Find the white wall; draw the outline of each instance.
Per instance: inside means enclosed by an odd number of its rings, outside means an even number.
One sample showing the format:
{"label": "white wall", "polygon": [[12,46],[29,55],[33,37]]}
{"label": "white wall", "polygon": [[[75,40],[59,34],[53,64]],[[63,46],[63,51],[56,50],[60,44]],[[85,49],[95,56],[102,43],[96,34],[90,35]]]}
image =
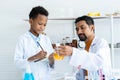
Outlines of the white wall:
{"label": "white wall", "polygon": [[[16,68],[13,62],[14,52],[15,45],[18,37],[19,36],[29,29],[29,25],[27,21],[26,23],[23,19],[28,19],[28,16],[29,12],[33,6],[41,5],[48,9],[49,13],[50,13],[49,18],[53,18],[62,17],[60,18],[67,17],[65,18],[73,17],[77,17],[88,13],[89,12],[99,11],[103,15],[107,13],[112,13],[118,10],[120,11],[120,4],[119,6],[120,0],[97,0],[82,0],[84,1],[78,0],[11,0],[1,0],[0,3],[0,28],[1,26],[0,33],[0,75],[0,80],[21,80],[21,75],[20,70]],[[71,36],[69,37],[73,38],[73,21],[69,20],[71,21],[48,21],[48,23],[46,31],[47,35],[51,38],[52,42],[62,41],[61,40],[62,38],[66,36]],[[105,19],[106,20],[96,20],[96,35],[97,35],[106,39],[110,42],[109,20]],[[115,42],[120,42],[119,36],[120,26],[119,20],[115,20],[115,29],[114,33]],[[107,31],[104,30],[107,29]]]}

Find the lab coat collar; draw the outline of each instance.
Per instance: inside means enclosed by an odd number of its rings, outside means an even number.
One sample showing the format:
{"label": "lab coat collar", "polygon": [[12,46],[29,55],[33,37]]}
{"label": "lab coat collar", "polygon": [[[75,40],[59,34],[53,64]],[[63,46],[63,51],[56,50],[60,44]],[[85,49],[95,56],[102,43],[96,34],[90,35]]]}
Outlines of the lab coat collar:
{"label": "lab coat collar", "polygon": [[96,41],[97,37],[94,37],[94,38],[92,42],[91,46],[94,46],[95,45],[97,40]]}
{"label": "lab coat collar", "polygon": [[36,44],[38,46],[39,46],[37,42],[40,42],[41,36],[41,35],[40,33],[38,37],[37,37],[34,35],[29,31],[28,32]]}
{"label": "lab coat collar", "polygon": [[37,37],[32,33],[29,31],[29,33],[34,40],[39,41],[40,41],[41,34],[40,33],[38,37]]}

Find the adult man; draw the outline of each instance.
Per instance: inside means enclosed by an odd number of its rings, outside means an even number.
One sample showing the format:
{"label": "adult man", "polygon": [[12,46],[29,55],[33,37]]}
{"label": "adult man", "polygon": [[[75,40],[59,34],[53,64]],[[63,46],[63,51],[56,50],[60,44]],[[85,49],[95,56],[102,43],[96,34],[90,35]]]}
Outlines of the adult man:
{"label": "adult man", "polygon": [[[53,53],[53,49],[49,38],[45,35],[42,34],[45,29],[46,23],[47,25],[48,15],[49,14],[48,11],[46,9],[40,6],[37,6],[33,8],[30,13],[29,16],[30,30],[25,33],[25,34],[20,37],[16,46],[15,54],[14,58],[15,64],[25,72],[27,70],[27,66],[29,65],[35,79],[36,80],[52,80],[50,79],[49,70],[51,68],[53,68],[54,61],[53,56],[51,53]],[[47,57],[49,58],[46,58]]]}
{"label": "adult man", "polygon": [[106,40],[95,37],[94,30],[95,29],[94,22],[92,18],[88,16],[81,16],[83,17],[78,17],[75,21],[76,28],[77,34],[80,40],[80,41],[84,41],[85,43],[85,49],[80,49],[82,50],[68,46],[60,46],[60,52],[59,50],[60,55],[69,56],[71,56],[70,63],[72,65],[76,67],[80,67],[80,71],[78,72],[76,76],[77,80],[85,80],[85,75],[84,73],[86,69],[89,72],[87,73],[92,72],[97,72],[99,76],[100,74],[101,76],[101,78],[104,74],[107,79],[107,75],[108,76],[110,72],[109,72],[111,68],[110,54],[110,50],[108,44]]}

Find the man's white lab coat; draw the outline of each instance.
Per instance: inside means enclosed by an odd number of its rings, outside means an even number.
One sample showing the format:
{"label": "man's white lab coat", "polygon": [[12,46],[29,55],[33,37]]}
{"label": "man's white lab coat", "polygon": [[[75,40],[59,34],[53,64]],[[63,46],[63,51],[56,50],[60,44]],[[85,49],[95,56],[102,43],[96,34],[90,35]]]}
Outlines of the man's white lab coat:
{"label": "man's white lab coat", "polygon": [[[31,70],[34,76],[35,80],[51,80],[50,77],[49,73],[50,69],[50,68],[49,64],[48,59],[46,59],[36,62],[28,62],[27,59],[32,56],[39,52],[40,50],[41,52],[41,48],[36,46],[36,43],[35,42],[29,33],[29,31],[27,32],[22,36],[20,37],[16,46],[14,59],[15,63],[17,66],[18,67],[23,70],[23,73],[25,73],[26,67],[28,65],[30,65]],[[39,42],[44,50],[45,51],[47,51],[47,54],[51,54],[53,51],[53,49],[50,41],[48,37],[44,35],[40,35],[41,37],[40,36],[40,40]]]}
{"label": "man's white lab coat", "polygon": [[95,37],[93,40],[93,41],[89,49],[89,52],[87,52],[87,51],[83,49],[84,50],[80,49],[82,50],[74,48],[73,49],[73,53],[71,57],[70,64],[77,67],[81,65],[81,69],[85,69],[89,71],[98,71],[96,70],[102,69],[102,73],[107,76],[111,75],[110,74],[111,66],[110,51],[108,44],[106,40],[97,38]]}

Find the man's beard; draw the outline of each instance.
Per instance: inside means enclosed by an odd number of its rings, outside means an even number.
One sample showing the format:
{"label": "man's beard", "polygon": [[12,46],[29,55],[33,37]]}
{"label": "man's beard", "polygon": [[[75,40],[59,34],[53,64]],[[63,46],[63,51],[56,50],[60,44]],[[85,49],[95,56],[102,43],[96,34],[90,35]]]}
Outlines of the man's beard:
{"label": "man's beard", "polygon": [[78,36],[80,40],[81,41],[85,41],[87,38],[85,34],[78,34]]}

